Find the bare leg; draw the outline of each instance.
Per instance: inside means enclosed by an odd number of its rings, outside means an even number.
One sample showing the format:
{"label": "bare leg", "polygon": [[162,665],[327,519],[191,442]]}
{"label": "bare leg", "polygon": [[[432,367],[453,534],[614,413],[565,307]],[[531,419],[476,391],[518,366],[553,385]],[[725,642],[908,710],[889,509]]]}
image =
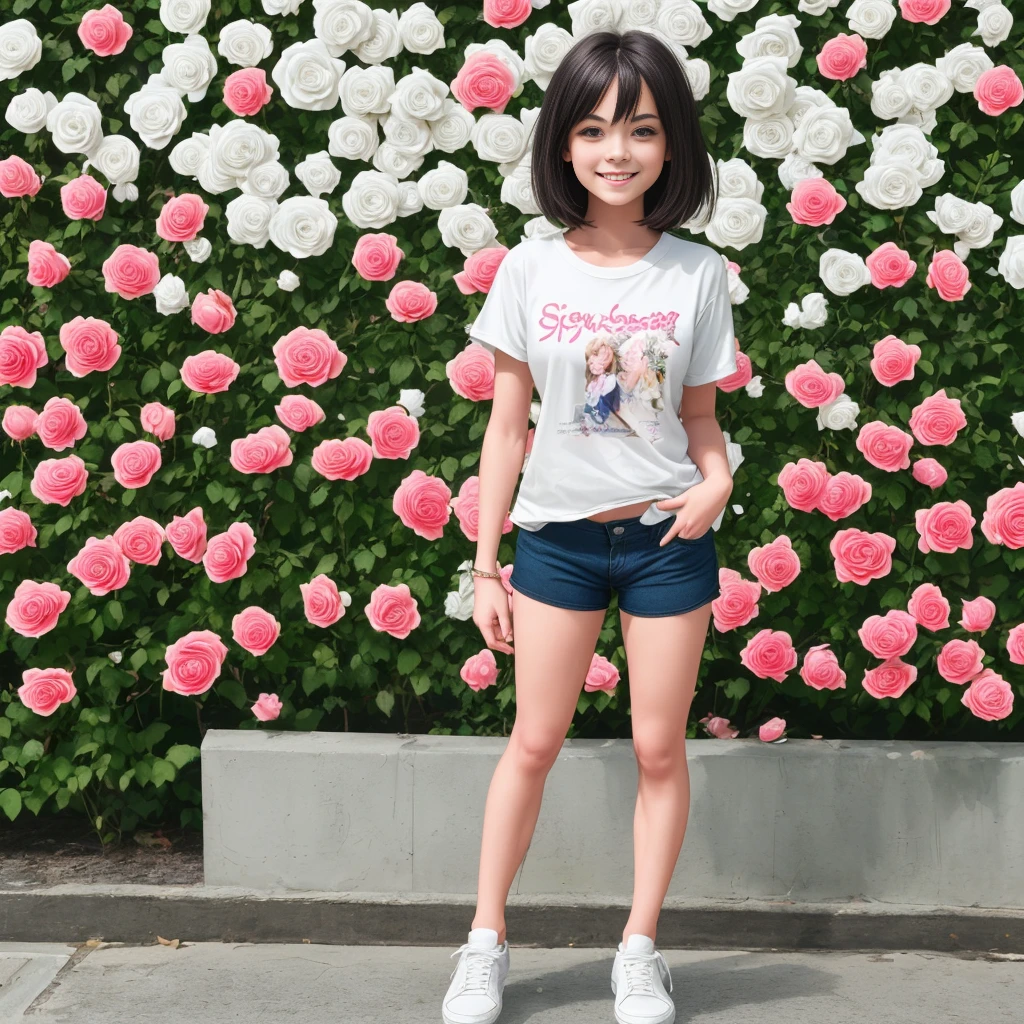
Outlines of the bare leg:
{"label": "bare leg", "polygon": [[577,611],[549,606],[513,590],[513,614],[516,702],[516,719],[506,748],[492,776],[485,807],[479,869],[477,908],[471,927],[489,927],[497,930],[499,945],[505,938],[504,909],[510,887],[529,846],[539,813],[545,781],[568,731],[607,611]]}
{"label": "bare leg", "polygon": [[711,614],[711,604],[677,616],[638,617],[620,613],[628,666],[633,739],[638,768],[638,790],[634,821],[634,892],[631,912],[623,932],[623,942],[633,932],[655,938],[659,915],[682,845],[689,811],[690,789],[685,746],[686,725]]}

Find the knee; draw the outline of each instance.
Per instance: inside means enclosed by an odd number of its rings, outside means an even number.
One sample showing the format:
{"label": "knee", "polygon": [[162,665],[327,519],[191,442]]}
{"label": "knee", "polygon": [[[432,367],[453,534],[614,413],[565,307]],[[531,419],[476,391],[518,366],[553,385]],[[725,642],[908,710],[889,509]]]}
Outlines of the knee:
{"label": "knee", "polygon": [[634,737],[633,742],[635,755],[638,766],[645,776],[656,778],[675,776],[686,767],[685,738],[662,736]]}
{"label": "knee", "polygon": [[510,736],[508,750],[521,770],[541,773],[545,773],[551,768],[561,749],[565,737],[540,729],[527,729],[514,726]]}

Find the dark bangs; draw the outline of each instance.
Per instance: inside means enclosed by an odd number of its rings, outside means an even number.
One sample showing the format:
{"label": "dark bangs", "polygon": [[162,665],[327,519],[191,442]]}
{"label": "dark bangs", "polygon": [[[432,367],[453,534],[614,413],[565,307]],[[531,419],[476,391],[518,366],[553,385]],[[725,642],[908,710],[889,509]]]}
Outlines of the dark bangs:
{"label": "dark bangs", "polygon": [[702,220],[713,213],[716,200],[715,173],[700,128],[697,107],[688,81],[673,50],[648,31],[632,30],[622,33],[603,31],[586,34],[567,53],[550,79],[534,129],[530,180],[537,204],[548,219],[572,228],[592,224],[585,219],[590,193],[577,178],[571,163],[562,160],[573,128],[595,108],[612,82],[618,77],[619,85],[613,122],[636,113],[644,80],[648,85],[666,136],[668,158],[658,179],[645,193],[642,224],[656,231],[676,228],[700,214]]}

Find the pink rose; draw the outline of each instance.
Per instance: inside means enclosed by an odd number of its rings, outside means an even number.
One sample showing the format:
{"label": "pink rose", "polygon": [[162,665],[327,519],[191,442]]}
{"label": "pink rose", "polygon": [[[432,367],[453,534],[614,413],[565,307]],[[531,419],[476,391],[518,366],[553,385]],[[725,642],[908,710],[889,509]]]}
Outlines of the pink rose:
{"label": "pink rose", "polygon": [[48,357],[43,336],[38,332],[29,332],[19,326],[7,326],[0,331],[0,384],[10,384],[28,389],[35,385],[37,378],[37,370],[47,365]]}
{"label": "pink rose", "polygon": [[922,583],[913,592],[908,602],[908,611],[914,618],[918,625],[933,632],[949,626],[949,618],[950,606],[948,600],[943,596],[939,587],[930,583]]}
{"label": "pink rose", "polygon": [[913,409],[909,425],[916,439],[923,444],[949,445],[956,439],[957,431],[966,425],[967,421],[959,399],[946,397],[944,388],[925,399]]}
{"label": "pink rose", "polygon": [[1019,549],[1024,546],[1024,481],[1019,481],[1011,488],[1003,488],[988,498],[981,526],[982,531],[988,541],[993,544],[1003,544],[1012,549]]}
{"label": "pink rose", "polygon": [[784,681],[789,671],[797,666],[797,653],[793,646],[790,634],[783,630],[776,631],[766,627],[754,635],[740,652],[741,663],[760,678],[772,678],[780,682]]}
{"label": "pink rose", "polygon": [[70,272],[71,264],[67,257],[58,252],[51,243],[37,239],[29,243],[27,281],[30,285],[51,288],[65,279]]}
{"label": "pink rose", "polygon": [[28,514],[22,510],[7,506],[0,510],[0,554],[11,554],[28,547],[37,547],[36,541],[38,533]]}
{"label": "pink rose", "polygon": [[192,391],[209,394],[219,393],[227,391],[240,372],[241,366],[229,356],[212,350],[206,350],[198,354],[185,357],[180,372],[181,379]]}
{"label": "pink rose", "polygon": [[728,719],[720,716],[713,716],[709,714],[699,721],[704,724],[707,731],[712,737],[720,739],[727,739],[736,738],[739,734],[739,730],[732,727]]}
{"label": "pink rose", "polygon": [[337,344],[323,330],[298,327],[277,340],[272,349],[279,376],[288,388],[304,383],[314,386],[320,386],[330,379],[336,378],[342,371],[347,362],[348,357],[338,349]]}
{"label": "pink rose", "polygon": [[527,20],[532,10],[531,0],[483,0],[483,20],[492,27],[509,29],[517,27]]}
{"label": "pink rose", "polygon": [[70,673],[62,668],[29,668],[22,673],[23,684],[18,688],[18,695],[23,704],[36,713],[48,717],[63,703],[71,702],[77,692]]}
{"label": "pink rose", "polygon": [[808,512],[814,512],[830,477],[826,464],[801,457],[798,462],[786,464],[778,474],[778,484],[782,487],[787,502],[792,508]]}
{"label": "pink rose", "polygon": [[811,646],[804,658],[800,673],[806,684],[818,690],[833,690],[846,687],[846,674],[839,665],[837,657],[828,643]]}
{"label": "pink rose", "polygon": [[901,287],[914,277],[918,264],[910,258],[909,253],[902,249],[894,242],[890,241],[882,244],[864,259],[871,278],[872,284],[879,289],[890,287]]}
{"label": "pink rose", "polygon": [[191,631],[167,647],[165,657],[168,666],[163,673],[163,688],[185,696],[198,695],[209,690],[221,672],[228,650],[217,633],[205,629]]}
{"label": "pink rose", "polygon": [[421,623],[417,600],[412,595],[407,583],[395,585],[380,584],[372,591],[370,602],[363,608],[372,628],[378,631],[386,632],[398,639],[404,639]]}
{"label": "pink rose", "polygon": [[925,553],[933,551],[951,553],[960,548],[970,550],[973,545],[972,527],[977,523],[966,501],[961,499],[955,502],[939,502],[927,509],[916,509],[915,514],[915,524],[919,534],[918,549]]}
{"label": "pink rose", "polygon": [[390,311],[394,319],[401,322],[416,322],[432,315],[437,306],[437,294],[420,282],[408,281],[400,281],[393,286],[385,303],[386,308]]}
{"label": "pink rose", "polygon": [[268,473],[293,463],[289,434],[276,423],[262,428],[241,438],[234,439],[231,444],[229,461],[233,468],[242,473]]}
{"label": "pink rose", "polygon": [[970,684],[962,695],[961,702],[976,716],[985,720],[998,720],[1008,717],[1012,712],[1014,700],[1013,690],[1008,682],[991,669],[984,669]]}
{"label": "pink rose", "polygon": [[840,373],[826,373],[813,358],[788,372],[785,378],[785,389],[802,405],[808,408],[816,408],[829,404],[845,391],[845,385]]}
{"label": "pink rose", "polygon": [[63,212],[70,220],[82,220],[86,219],[97,221],[103,217],[107,198],[106,188],[96,179],[87,174],[82,174],[63,185],[60,190]]}
{"label": "pink rose", "polygon": [[373,452],[371,446],[361,439],[353,437],[342,439],[328,439],[322,442],[313,450],[311,464],[313,470],[328,479],[351,481],[367,472],[372,462]]}
{"label": "pink rose", "polygon": [[747,557],[748,567],[764,589],[769,592],[776,592],[791,584],[797,577],[801,570],[800,558],[792,547],[791,539],[786,535],[780,535],[768,544],[750,550]]}
{"label": "pink rose", "polygon": [[103,8],[86,11],[78,27],[78,35],[83,45],[101,57],[114,55],[122,53],[133,33],[132,27],[125,22],[120,11],[107,3]]}
{"label": "pink rose", "polygon": [[460,670],[460,677],[473,691],[479,691],[496,683],[498,673],[496,660],[492,651],[486,648],[466,659]]}
{"label": "pink rose", "polygon": [[867,44],[857,33],[851,34],[840,33],[825,43],[816,58],[819,71],[822,76],[832,80],[845,81],[855,76],[857,72],[867,66]]}
{"label": "pink rose", "polygon": [[335,582],[324,574],[320,574],[307,583],[300,584],[300,590],[303,600],[306,618],[311,624],[325,628],[339,620],[345,613],[345,604]]}
{"label": "pink rose", "polygon": [[1024,88],[1020,79],[1013,69],[1005,65],[998,65],[983,72],[976,80],[973,93],[982,112],[994,116],[999,116],[1012,107],[1019,105],[1024,99]]}
{"label": "pink rose", "polygon": [[305,396],[292,394],[283,396],[282,400],[275,408],[275,412],[280,420],[288,429],[298,432],[302,432],[326,420],[326,416],[321,406],[313,400]]}
{"label": "pink rose", "polygon": [[202,559],[208,578],[215,583],[221,583],[246,575],[248,561],[254,553],[256,540],[254,531],[248,523],[234,522],[225,531],[210,538]]}
{"label": "pink rose", "polygon": [[396,236],[386,233],[371,233],[360,236],[355,245],[351,261],[357,272],[364,279],[370,281],[387,281],[394,277],[400,261],[404,258],[404,253],[398,245]]}
{"label": "pink rose", "polygon": [[403,407],[396,405],[389,408],[370,412],[367,420],[366,431],[370,438],[373,455],[378,458],[408,459],[411,451],[419,442],[420,433],[417,419],[409,414]]}
{"label": "pink rose", "polygon": [[819,498],[817,508],[834,522],[850,515],[859,510],[872,496],[871,484],[858,475],[842,471],[828,480]]}
{"label": "pink rose", "polygon": [[196,194],[186,193],[168,199],[161,209],[156,222],[156,233],[165,240],[173,242],[182,242],[194,240],[203,228],[209,206]]}
{"label": "pink rose", "polygon": [[584,692],[593,692],[602,690],[610,693],[614,691],[620,680],[620,672],[611,661],[595,652],[592,657],[584,683]]}
{"label": "pink rose", "polygon": [[90,536],[86,540],[84,545],[67,564],[68,571],[87,587],[93,596],[102,596],[125,587],[130,577],[130,562],[112,535],[101,538]]}
{"label": "pink rose", "polygon": [[183,517],[174,515],[170,524],[165,527],[165,536],[174,551],[178,556],[194,563],[200,563],[207,546],[207,530],[201,507],[195,506]]}
{"label": "pink rose", "polygon": [[823,177],[808,177],[797,182],[793,188],[790,199],[785,205],[795,223],[816,227],[833,223],[835,217],[847,207],[847,202],[831,182]]}
{"label": "pink rose", "polygon": [[858,635],[865,649],[874,656],[884,660],[908,654],[917,639],[918,633],[916,619],[906,611],[891,609],[883,616],[878,614],[867,617],[858,631]]}
{"label": "pink rose", "polygon": [[248,67],[236,71],[227,76],[224,83],[223,96],[225,105],[238,117],[254,116],[270,101],[274,90],[267,82],[265,69]]}
{"label": "pink rose", "polygon": [[269,694],[261,691],[258,699],[251,707],[252,712],[256,718],[262,721],[269,721],[278,718],[283,707],[282,703],[276,694]]}
{"label": "pink rose", "polygon": [[482,401],[492,399],[494,394],[495,362],[493,354],[477,342],[471,342],[444,365],[452,389],[459,395],[472,401]]}
{"label": "pink rose", "polygon": [[42,180],[31,165],[17,155],[13,155],[0,161],[0,194],[7,198],[17,198],[36,195],[41,187]]}
{"label": "pink rose", "polygon": [[393,497],[393,509],[404,525],[412,529],[414,533],[428,540],[439,540],[443,535],[445,526],[450,519],[451,511],[449,504],[453,493],[441,478],[428,475],[424,471],[416,469],[403,479]]}
{"label": "pink rose", "polygon": [[959,623],[965,630],[972,632],[985,632],[992,624],[996,611],[996,606],[990,599],[984,596],[980,596],[970,601],[962,599],[962,617]]}
{"label": "pink rose", "polygon": [[917,668],[895,656],[873,669],[866,671],[862,683],[864,690],[878,699],[900,697],[917,678]]}
{"label": "pink rose", "polygon": [[454,275],[453,279],[462,294],[485,293],[489,291],[498,268],[510,249],[505,246],[495,245],[476,251],[466,258],[463,270]]}
{"label": "pink rose", "polygon": [[[1009,631],[1006,642],[1006,647],[1009,659],[1012,663],[1024,665],[1024,622],[1015,626]],[[0,530],[2,530],[2,519],[3,513],[0,511]],[[0,552],[4,549],[0,546]]]}
{"label": "pink rose", "polygon": [[111,462],[115,479],[120,485],[128,489],[137,489],[148,485],[162,464],[161,448],[146,439],[120,444],[111,455]]}
{"label": "pink rose", "polygon": [[48,459],[38,462],[30,483],[30,491],[40,502],[56,504],[66,507],[72,499],[85,492],[88,476],[84,461],[79,456],[72,454],[59,459]]}
{"label": "pink rose", "polygon": [[141,515],[120,525],[113,534],[113,538],[128,559],[136,564],[159,565],[162,555],[162,544],[165,539],[165,533],[160,524],[147,516]]}
{"label": "pink rose", "polygon": [[896,545],[895,538],[882,532],[869,533],[856,528],[849,528],[836,532],[828,547],[835,560],[835,572],[839,582],[854,582],[861,585],[888,575],[892,568],[891,555]]}
{"label": "pink rose", "polygon": [[885,424],[878,420],[872,420],[862,425],[858,433],[855,444],[868,461],[877,468],[890,472],[906,469],[910,467],[910,461],[908,453],[914,442],[914,438],[909,434],[898,427]]}
{"label": "pink rose", "polygon": [[124,299],[133,299],[153,292],[160,279],[159,261],[156,255],[142,248],[129,244],[120,244],[104,262],[101,267],[104,278],[106,291],[115,292]]}
{"label": "pink rose", "polygon": [[84,437],[88,431],[87,423],[78,406],[70,400],[61,396],[52,396],[45,404],[36,421],[36,431],[43,445],[53,450],[60,451],[74,446],[76,442]]}
{"label": "pink rose", "polygon": [[916,481],[933,489],[940,487],[947,481],[948,474],[944,467],[934,459],[929,457],[915,461],[912,470],[912,475]]}
{"label": "pink rose", "polygon": [[77,377],[82,377],[91,372],[104,372],[112,369],[120,357],[122,350],[117,332],[105,320],[89,317],[78,316],[61,326],[59,334],[60,343],[66,354],[65,365],[68,371]]}
{"label": "pink rose", "polygon": [[5,621],[14,631],[25,637],[39,637],[56,627],[60,615],[66,608],[73,595],[52,582],[38,582],[24,578],[18,585],[7,607]]}
{"label": "pink rose", "polygon": [[140,424],[143,430],[151,433],[162,441],[169,440],[175,434],[175,415],[174,410],[159,402],[149,402],[142,406],[140,413]]}
{"label": "pink rose", "polygon": [[280,636],[281,624],[271,613],[258,606],[250,606],[233,616],[231,623],[233,640],[240,646],[255,656],[263,656]]}
{"label": "pink rose", "polygon": [[502,113],[518,84],[516,74],[508,64],[492,51],[481,50],[468,57],[450,86],[453,95],[470,113],[479,106],[488,107],[496,113]]}
{"label": "pink rose", "polygon": [[915,22],[933,25],[950,10],[951,0],[899,0],[899,4],[903,18],[909,22]]}
{"label": "pink rose", "polygon": [[6,407],[1,421],[3,430],[14,440],[22,441],[34,435],[36,422],[38,415],[35,410],[28,406],[12,404]]}
{"label": "pink rose", "polygon": [[760,740],[764,742],[773,742],[781,738],[785,731],[786,723],[785,719],[777,717],[773,717],[759,727],[758,735]]}
{"label": "pink rose", "polygon": [[954,684],[963,685],[980,673],[983,669],[983,661],[984,651],[974,639],[966,640],[954,639],[947,642],[940,651],[936,663],[937,670],[944,680]]}
{"label": "pink rose", "polygon": [[936,250],[933,255],[926,278],[927,287],[936,289],[940,297],[948,301],[957,301],[963,299],[972,286],[967,267],[953,250]]}
{"label": "pink rose", "polygon": [[893,386],[901,381],[913,379],[915,366],[921,356],[921,348],[915,344],[907,344],[897,337],[890,334],[875,343],[870,367],[876,379],[885,386]]}
{"label": "pink rose", "polygon": [[717,388],[726,393],[735,391],[751,382],[753,376],[751,359],[737,348],[735,356],[737,369],[734,373],[720,379],[716,383]]}
{"label": "pink rose", "polygon": [[737,628],[750,622],[758,613],[758,602],[761,591],[761,584],[756,581],[744,580],[736,570],[719,567],[719,580],[720,596],[712,601],[712,608],[715,629],[724,632]]}
{"label": "pink rose", "polygon": [[230,297],[222,291],[212,288],[205,293],[198,293],[191,303],[191,321],[210,334],[224,333],[235,324],[236,312]]}
{"label": "pink rose", "polygon": [[[475,475],[466,478],[460,488],[457,496],[451,499],[451,505],[459,522],[460,528],[467,539],[474,542],[478,541],[479,519],[479,477]],[[514,525],[506,513],[502,526],[501,535],[507,534],[513,529]]]}

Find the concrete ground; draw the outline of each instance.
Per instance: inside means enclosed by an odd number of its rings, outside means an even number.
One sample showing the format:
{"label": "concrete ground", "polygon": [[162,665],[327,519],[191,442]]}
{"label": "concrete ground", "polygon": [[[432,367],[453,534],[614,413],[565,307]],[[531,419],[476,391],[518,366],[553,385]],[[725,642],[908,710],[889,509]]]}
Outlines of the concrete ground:
{"label": "concrete ground", "polygon": [[[456,961],[451,947],[185,943],[178,946],[68,945],[36,943],[0,943],[0,1024],[276,1024],[298,1020],[306,1024],[435,1024],[440,1021],[440,1003]],[[1024,999],[1024,956],[989,954],[948,955],[929,952],[773,952],[668,950],[662,951],[672,972],[678,1024],[775,1024],[931,1024],[1020,1022]],[[517,947],[514,943],[500,1024],[588,1024],[614,1020],[609,979],[614,949]]]}

